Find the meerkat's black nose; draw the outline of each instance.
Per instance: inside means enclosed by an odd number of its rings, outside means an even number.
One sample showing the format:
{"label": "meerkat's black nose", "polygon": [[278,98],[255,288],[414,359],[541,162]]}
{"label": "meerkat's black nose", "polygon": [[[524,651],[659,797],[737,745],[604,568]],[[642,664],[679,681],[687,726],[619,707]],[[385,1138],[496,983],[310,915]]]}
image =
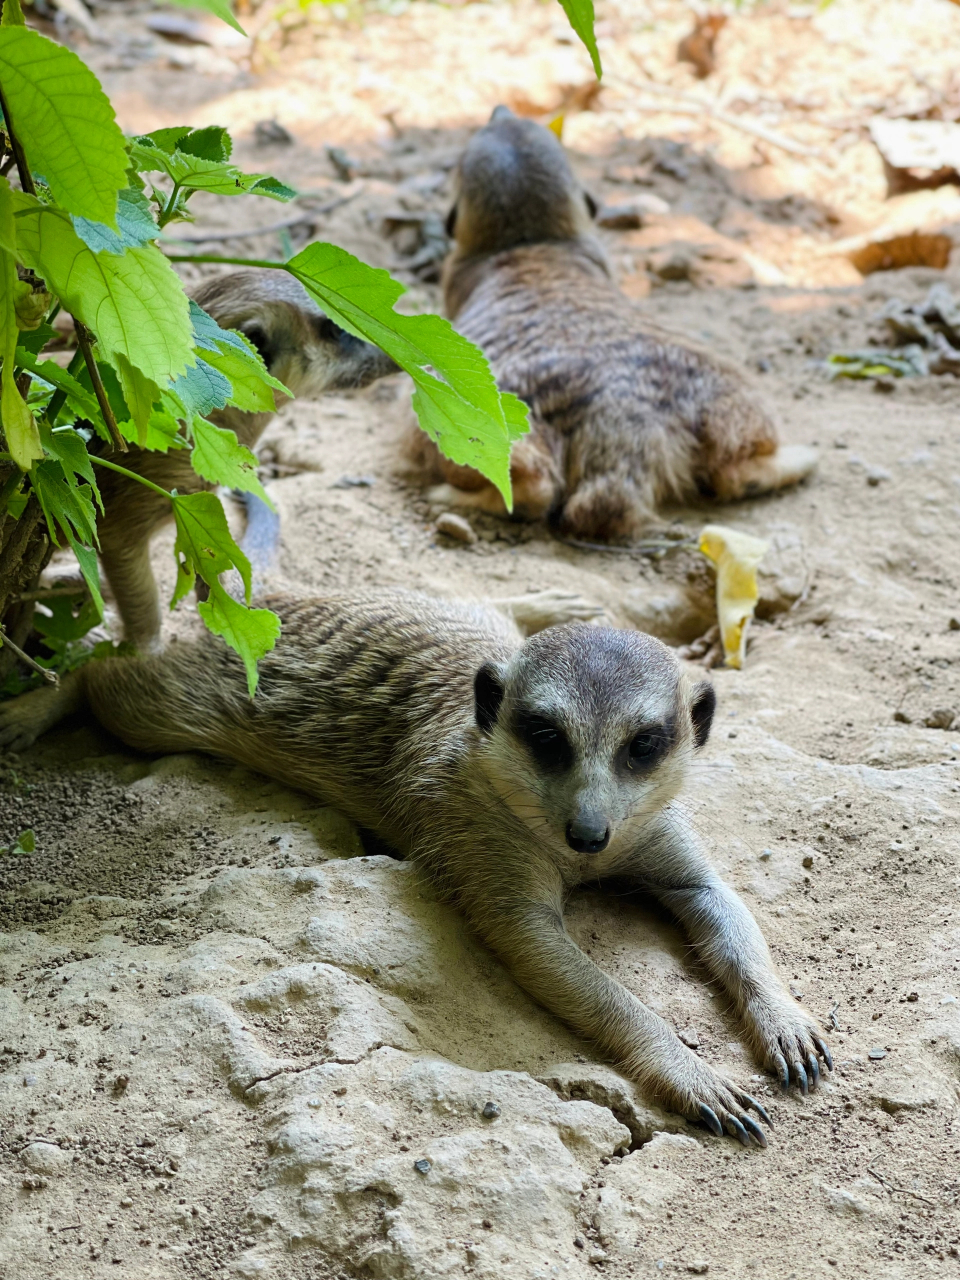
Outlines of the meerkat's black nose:
{"label": "meerkat's black nose", "polygon": [[599,814],[581,814],[568,824],[566,830],[566,839],[569,846],[578,853],[598,853],[605,849],[610,840],[610,832],[604,820]]}

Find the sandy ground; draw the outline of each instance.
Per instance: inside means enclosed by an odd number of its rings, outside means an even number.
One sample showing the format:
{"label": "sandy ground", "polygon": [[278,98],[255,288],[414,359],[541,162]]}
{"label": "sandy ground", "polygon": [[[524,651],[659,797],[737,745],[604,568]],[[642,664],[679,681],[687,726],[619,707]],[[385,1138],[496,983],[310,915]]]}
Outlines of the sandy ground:
{"label": "sandy ground", "polygon": [[[665,513],[690,533],[712,517],[770,540],[763,609],[743,672],[715,670],[719,717],[686,797],[717,864],[753,909],[793,992],[830,1027],[837,1070],[812,1097],[782,1096],[745,1055],[733,1020],[669,922],[647,907],[583,893],[570,905],[570,928],[584,948],[769,1106],[777,1127],[768,1151],[744,1151],[645,1105],[593,1052],[529,1000],[402,864],[366,855],[345,819],[276,784],[213,760],[138,757],[89,724],[71,723],[22,756],[0,759],[0,843],[32,826],[38,851],[0,860],[0,1277],[481,1277],[717,1275],[729,1277],[944,1276],[960,1266],[958,1080],[960,1065],[960,934],[956,914],[960,731],[934,727],[960,711],[960,619],[954,549],[960,511],[960,436],[953,378],[916,378],[887,390],[827,381],[819,364],[830,351],[866,345],[889,298],[918,302],[937,279],[960,291],[960,268],[859,274],[823,247],[887,219],[882,168],[863,128],[871,113],[951,104],[960,10],[943,0],[894,5],[840,0],[822,13],[774,8],[727,24],[709,94],[820,154],[800,157],[702,117],[639,113],[606,89],[591,112],[575,110],[587,67],[554,6],[411,6],[396,14],[313,12],[282,37],[266,23],[253,62],[240,46],[171,45],[144,33],[142,15],[97,8],[109,45],[75,43],[103,76],[126,128],[238,120],[240,159],[344,204],[289,234],[327,237],[410,281],[409,307],[437,308],[437,284],[405,270],[415,241],[382,229],[388,212],[445,212],[451,166],[468,132],[499,99],[546,115],[567,103],[566,137],[583,180],[607,203],[657,193],[672,210],[636,231],[602,233],[625,287],[651,315],[751,365],[779,407],[786,440],[820,446],[820,473],[802,489],[745,505]],[[289,406],[268,430],[260,453],[284,523],[279,585],[317,592],[355,584],[400,584],[448,595],[494,596],[559,586],[596,600],[614,625],[648,624],[673,641],[692,639],[709,619],[709,580],[693,552],[650,558],[573,550],[534,528],[477,517],[475,547],[448,542],[398,460],[406,392],[397,378],[359,395]],[[601,47],[613,78],[643,75],[706,96],[670,53],[689,21],[675,6],[600,6]],[[283,206],[206,200],[187,236],[268,224],[288,214]],[[258,146],[248,130],[271,117],[291,130],[293,145]],[[276,253],[276,233],[229,242],[230,252]],[[324,144],[346,146],[356,175],[338,180]],[[171,538],[158,538],[154,563],[166,587],[172,584]],[[196,626],[186,605],[170,618],[171,635]],[[663,279],[663,260],[680,254],[686,279]],[[683,624],[665,620],[680,592],[691,602]]]}

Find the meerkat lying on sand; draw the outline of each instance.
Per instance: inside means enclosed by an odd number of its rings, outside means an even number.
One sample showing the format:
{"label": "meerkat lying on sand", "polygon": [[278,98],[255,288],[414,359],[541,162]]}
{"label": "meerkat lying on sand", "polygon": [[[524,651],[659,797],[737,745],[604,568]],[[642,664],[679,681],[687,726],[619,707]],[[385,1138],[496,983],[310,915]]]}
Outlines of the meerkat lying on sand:
{"label": "meerkat lying on sand", "polygon": [[[381,350],[348,334],[323,314],[299,283],[282,272],[244,270],[203,281],[192,296],[222,327],[239,329],[259,351],[267,367],[296,397],[311,398],[327,392],[363,387],[398,368]],[[123,624],[124,638],[145,652],[157,648],[160,639],[161,611],[158,591],[150,563],[150,541],[157,530],[172,519],[171,503],[139,483],[103,468],[97,473],[105,511],[98,524],[101,560]],[[131,446],[129,452],[101,454],[166,489],[185,494],[214,488],[192,470],[189,451],[151,452]],[[274,414],[225,409],[209,415],[217,425],[234,430],[240,443],[252,449]]]}
{"label": "meerkat lying on sand", "polygon": [[[446,313],[460,331],[485,351],[501,388],[522,398],[530,408],[531,432],[515,445],[510,465],[517,515],[531,519],[547,516],[564,535],[585,539],[633,538],[651,519],[659,503],[707,493],[725,501],[767,492],[803,479],[815,466],[817,454],[808,447],[779,445],[776,423],[740,368],[651,323],[618,289],[592,226],[593,205],[575,178],[560,143],[550,131],[499,106],[487,126],[473,136],[459,164],[457,195],[447,225],[456,242],[442,272]],[[504,512],[499,492],[474,470],[448,461],[425,437],[411,437],[411,454],[429,478],[448,482],[433,491],[435,500]]]}
{"label": "meerkat lying on sand", "polygon": [[522,637],[520,625],[544,621],[542,602],[512,601],[513,620],[489,606],[452,603],[386,589],[317,599],[267,598],[283,621],[278,647],[261,661],[259,693],[250,701],[241,660],[214,636],[172,646],[160,656],[92,661],[63,680],[0,706],[0,746],[22,748],[62,717],[87,703],[102,724],[134,748],[151,753],[199,750],[230,758],[331,803],[395,850],[415,860],[444,896],[458,903],[477,932],[529,993],[618,1062],[649,1096],[720,1133],[765,1146],[765,1135],[749,1112],[767,1120],[763,1107],[681,1043],[670,1026],[588,958],[563,928],[564,900],[578,884],[615,880],[652,893],[678,917],[709,971],[731,998],[756,1058],[787,1086],[791,1076],[804,1092],[819,1082],[818,1056],[832,1066],[819,1026],[794,1001],[776,974],[761,932],[740,898],[718,878],[675,802],[695,752],[707,740],[716,700],[711,684],[691,682],[670,650],[646,634],[572,623]]}

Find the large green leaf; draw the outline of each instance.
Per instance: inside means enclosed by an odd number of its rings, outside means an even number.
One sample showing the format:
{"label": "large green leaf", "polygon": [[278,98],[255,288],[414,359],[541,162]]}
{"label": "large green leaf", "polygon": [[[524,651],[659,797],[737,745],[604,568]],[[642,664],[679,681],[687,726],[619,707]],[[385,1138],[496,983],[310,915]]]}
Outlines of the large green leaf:
{"label": "large green leaf", "polygon": [[160,232],[152,214],[149,202],[142,192],[133,188],[129,188],[119,193],[115,231],[103,223],[76,216],[72,218],[74,229],[86,245],[95,252],[123,253],[125,249],[142,245],[156,238]]}
{"label": "large green leaf", "polygon": [[65,427],[54,430],[46,425],[40,435],[46,451],[61,464],[65,480],[71,488],[76,489],[81,481],[86,481],[102,513],[103,505],[93,470],[93,466],[84,441],[73,427]]}
{"label": "large green leaf", "polygon": [[229,380],[215,369],[202,358],[198,358],[195,365],[171,384],[169,391],[181,404],[184,418],[188,421],[195,415],[205,415],[228,404],[233,389]]}
{"label": "large green leaf", "polygon": [[501,396],[483,353],[438,315],[406,316],[394,311],[394,304],[405,290],[383,270],[370,268],[336,245],[314,243],[290,260],[285,267],[302,283],[331,319],[352,333],[380,347],[411,375],[416,385],[415,405],[421,425],[449,458],[475,467],[497,485],[510,508],[509,453],[511,444],[526,427],[526,410],[515,398]]}
{"label": "large green leaf", "polygon": [[153,243],[129,248],[123,254],[91,251],[77,235],[67,215],[19,192],[12,192],[21,259],[43,277],[69,311],[95,332],[103,355],[114,363],[121,354],[146,377],[163,387],[193,363],[192,336],[187,299],[171,265]]}
{"label": "large green leaf", "polygon": [[17,364],[27,370],[36,378],[63,392],[67,397],[67,405],[78,415],[95,422],[100,418],[99,405],[92,391],[80,383],[73,375],[51,360],[42,360],[21,345],[17,350],[16,358]]}
{"label": "large green leaf", "polygon": [[125,439],[140,444],[148,450],[165,453],[172,449],[179,449],[188,447],[180,434],[181,424],[175,416],[163,408],[155,408],[150,414],[145,438],[141,440],[141,434],[133,421],[120,421],[117,426]]}
{"label": "large green leaf", "polygon": [[174,551],[178,564],[178,577],[171,605],[175,604],[192,589],[198,574],[212,588],[223,572],[235,567],[243,579],[246,598],[249,603],[251,587],[251,570],[249,562],[230,534],[221,501],[209,491],[193,494],[171,496],[177,534]]}
{"label": "large green leaf", "polygon": [[258,681],[257,662],[273,648],[280,633],[280,619],[269,609],[249,609],[234,600],[220,584],[212,584],[208,601],[198,603],[198,611],[210,631],[221,636],[242,658],[246,672],[249,696],[254,697]]}
{"label": "large green leaf", "polygon": [[602,67],[594,30],[595,17],[593,0],[560,0],[571,26],[583,43],[590,55],[595,73],[599,80],[602,76]]}
{"label": "large green leaf", "polygon": [[193,422],[194,448],[191,457],[193,467],[197,474],[208,481],[234,489],[254,493],[272,507],[271,503],[257,476],[257,459],[249,449],[239,444],[235,432],[217,426],[202,417],[196,417]]}
{"label": "large green leaf", "polygon": [[0,27],[0,81],[11,122],[26,153],[32,170],[41,175],[56,199],[68,212],[115,227],[118,192],[127,186],[128,159],[123,134],[115,120],[114,111],[94,75],[73,52],[24,26]]}
{"label": "large green leaf", "polygon": [[231,142],[225,129],[215,126],[196,131],[168,128],[134,138],[129,145],[130,155],[140,172],[164,172],[180,187],[188,191],[199,190],[222,195],[256,194],[283,201],[291,200],[297,192],[266,174],[246,174],[229,162]]}

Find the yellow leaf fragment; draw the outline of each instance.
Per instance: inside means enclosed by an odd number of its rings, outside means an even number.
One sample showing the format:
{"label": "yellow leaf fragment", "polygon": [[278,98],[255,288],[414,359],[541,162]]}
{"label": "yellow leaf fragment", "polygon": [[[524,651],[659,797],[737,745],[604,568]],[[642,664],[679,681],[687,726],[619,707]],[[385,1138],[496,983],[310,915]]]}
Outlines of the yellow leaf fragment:
{"label": "yellow leaf fragment", "polygon": [[564,121],[564,114],[560,113],[549,122],[547,127],[554,133],[558,140],[562,140],[562,136]]}
{"label": "yellow leaf fragment", "polygon": [[767,542],[734,529],[716,524],[705,526],[700,534],[699,549],[715,565],[717,577],[717,613],[726,666],[737,669],[742,669],[745,654],[747,629],[758,599],[756,571],[768,549]]}

